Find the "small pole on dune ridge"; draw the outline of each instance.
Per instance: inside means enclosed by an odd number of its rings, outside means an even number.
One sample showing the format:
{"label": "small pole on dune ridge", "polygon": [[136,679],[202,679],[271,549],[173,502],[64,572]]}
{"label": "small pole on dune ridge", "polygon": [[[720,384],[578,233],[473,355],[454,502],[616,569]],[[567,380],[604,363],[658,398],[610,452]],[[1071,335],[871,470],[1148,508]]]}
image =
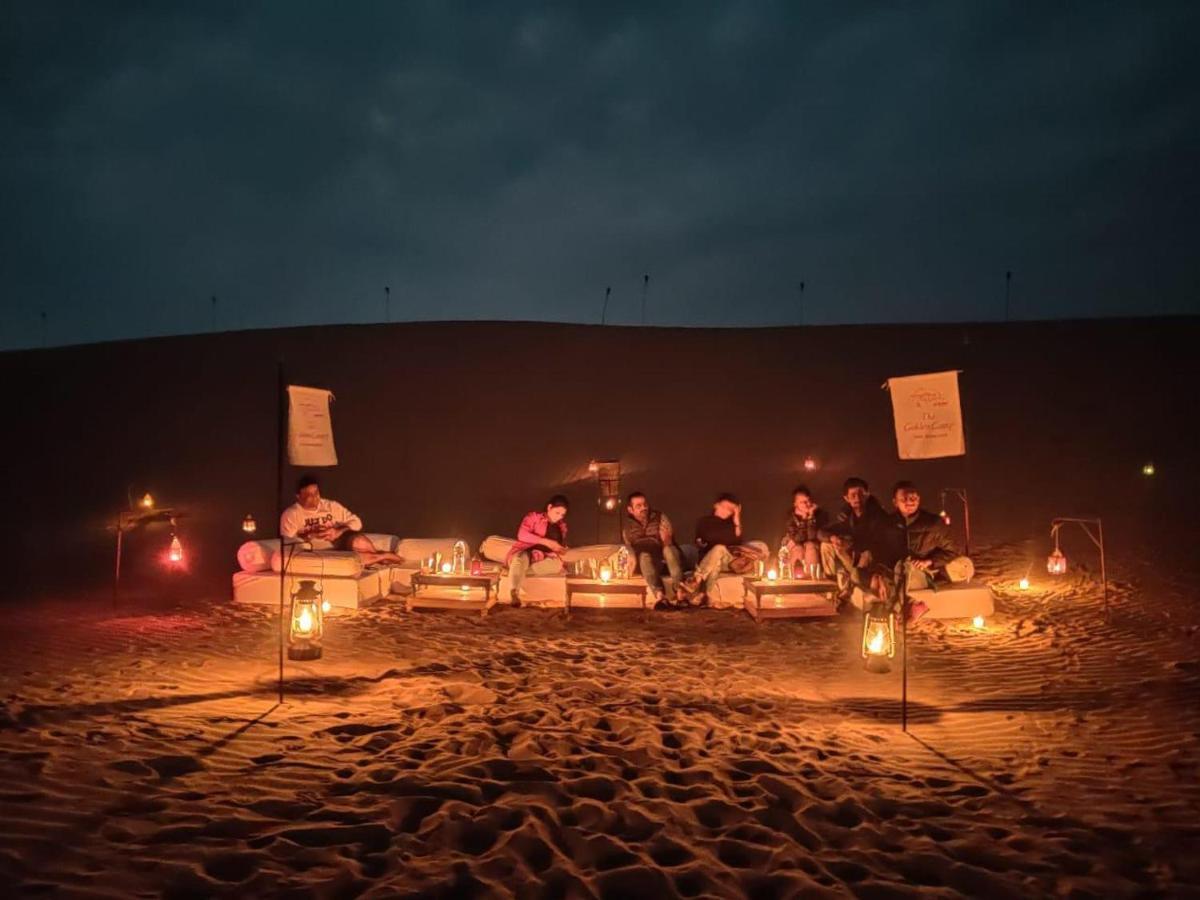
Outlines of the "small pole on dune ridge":
{"label": "small pole on dune ridge", "polygon": [[647,297],[649,278],[649,274],[644,274],[643,279],[641,302],[641,324],[646,325],[646,313]]}
{"label": "small pole on dune ridge", "polygon": [[217,330],[217,297],[214,295],[210,297],[211,315],[211,331],[215,333]]}
{"label": "small pole on dune ridge", "polygon": [[284,554],[284,538],[282,530],[284,463],[286,449],[286,386],[283,360],[278,362],[277,389],[278,419],[277,485],[276,502],[280,507],[277,518],[280,549],[280,565],[278,637],[278,702],[282,703],[284,699],[284,649],[283,642],[285,582],[287,565]]}
{"label": "small pole on dune ridge", "polygon": [[611,286],[607,286],[605,292],[604,300],[602,308],[601,325],[606,325],[606,315],[611,293]]}
{"label": "small pole on dune ridge", "polygon": [[799,324],[804,325],[805,318],[804,315],[804,303],[805,281],[801,281],[799,284]]}
{"label": "small pole on dune ridge", "polygon": [[1005,288],[1004,311],[1004,319],[1006,323],[1010,320],[1010,293],[1012,273],[1010,269],[1005,272]]}
{"label": "small pole on dune ridge", "polygon": [[390,323],[390,286],[384,286],[385,298],[385,321]]}

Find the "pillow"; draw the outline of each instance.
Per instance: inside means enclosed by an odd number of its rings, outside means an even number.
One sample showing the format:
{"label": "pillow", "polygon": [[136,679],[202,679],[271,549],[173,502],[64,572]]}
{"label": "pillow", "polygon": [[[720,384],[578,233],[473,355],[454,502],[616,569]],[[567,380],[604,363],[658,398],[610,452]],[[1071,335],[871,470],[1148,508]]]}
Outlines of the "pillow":
{"label": "pillow", "polygon": [[[237,552],[237,560],[242,570],[249,572],[260,572],[272,570],[272,556],[279,551],[280,545],[279,539],[248,540],[240,546]],[[301,544],[302,549],[311,549],[310,545],[305,542],[295,542]]]}
{"label": "pillow", "polygon": [[480,554],[486,559],[503,564],[506,562],[509,551],[516,543],[515,539],[493,535],[485,539],[480,546]]}

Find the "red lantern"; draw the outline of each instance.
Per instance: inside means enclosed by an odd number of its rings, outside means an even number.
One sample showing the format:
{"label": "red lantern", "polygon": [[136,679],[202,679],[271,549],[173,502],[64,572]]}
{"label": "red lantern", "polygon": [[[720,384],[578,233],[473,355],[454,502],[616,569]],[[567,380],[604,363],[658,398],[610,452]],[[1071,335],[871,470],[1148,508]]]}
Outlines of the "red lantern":
{"label": "red lantern", "polygon": [[1047,558],[1047,570],[1050,575],[1063,575],[1067,570],[1067,559],[1057,546]]}

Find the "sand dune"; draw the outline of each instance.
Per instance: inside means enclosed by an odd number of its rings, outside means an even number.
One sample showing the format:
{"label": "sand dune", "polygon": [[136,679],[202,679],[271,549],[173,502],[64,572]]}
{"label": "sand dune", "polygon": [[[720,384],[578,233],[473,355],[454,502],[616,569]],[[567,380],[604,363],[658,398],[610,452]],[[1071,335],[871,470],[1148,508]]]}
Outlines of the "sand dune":
{"label": "sand dune", "polygon": [[1017,591],[1023,548],[1004,545],[981,555],[981,571],[998,585],[998,613],[982,632],[961,624],[920,623],[910,642],[911,734],[899,732],[899,669],[881,677],[861,670],[856,618],[756,625],[740,614],[704,611],[657,614],[646,624],[636,614],[581,612],[569,623],[543,610],[501,611],[486,620],[404,611],[392,604],[331,621],[326,659],[288,667],[288,699],[274,703],[274,619],[260,610],[215,604],[157,611],[144,605],[112,618],[99,600],[11,611],[0,651],[0,877],[23,893],[69,896],[448,896],[582,897],[817,896],[1125,896],[1200,892],[1200,781],[1200,616],[1193,598],[1132,573],[1116,573],[1111,624],[1101,617],[1097,586],[1083,574]]}

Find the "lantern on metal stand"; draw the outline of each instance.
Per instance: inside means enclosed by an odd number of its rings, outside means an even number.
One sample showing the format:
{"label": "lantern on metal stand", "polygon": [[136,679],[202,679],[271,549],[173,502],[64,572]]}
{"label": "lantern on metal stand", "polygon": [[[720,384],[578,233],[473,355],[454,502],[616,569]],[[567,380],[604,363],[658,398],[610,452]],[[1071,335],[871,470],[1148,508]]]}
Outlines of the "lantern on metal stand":
{"label": "lantern on metal stand", "polygon": [[289,659],[299,661],[309,661],[321,658],[323,630],[322,594],[314,580],[302,580],[291,598],[291,612],[289,629],[287,654]]}
{"label": "lantern on metal stand", "polygon": [[889,660],[895,656],[895,615],[889,602],[875,598],[864,608],[864,615],[861,653],[866,662],[865,666],[868,671],[882,674],[890,671]]}
{"label": "lantern on metal stand", "polygon": [[1053,575],[1063,575],[1067,570],[1067,559],[1060,549],[1059,532],[1064,524],[1077,524],[1099,550],[1105,620],[1110,618],[1106,570],[1106,560],[1102,520],[1098,518],[1085,518],[1061,517],[1051,520],[1051,535],[1054,541],[1054,548],[1047,560],[1047,571]]}
{"label": "lantern on metal stand", "polygon": [[257,530],[257,524],[252,514],[247,514],[242,522],[242,531],[247,534],[254,534]]}

